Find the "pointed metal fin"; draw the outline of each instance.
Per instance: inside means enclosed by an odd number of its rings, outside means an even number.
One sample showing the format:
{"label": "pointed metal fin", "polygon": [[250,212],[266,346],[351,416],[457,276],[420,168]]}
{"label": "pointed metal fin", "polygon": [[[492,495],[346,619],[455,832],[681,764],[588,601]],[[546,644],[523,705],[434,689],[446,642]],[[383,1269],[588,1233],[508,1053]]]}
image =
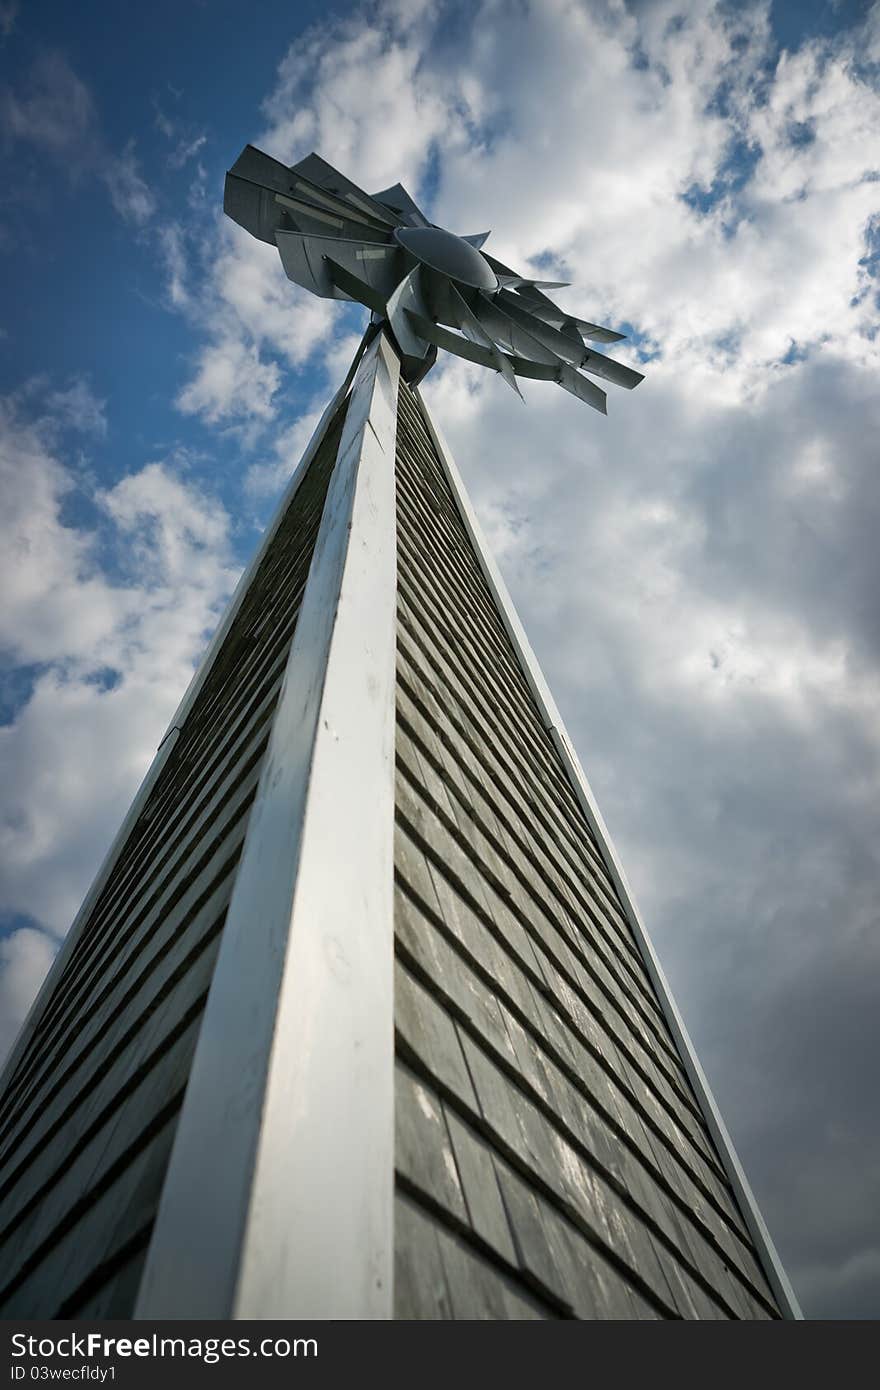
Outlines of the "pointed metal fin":
{"label": "pointed metal fin", "polygon": [[463,359],[468,360],[493,370],[497,370],[495,356],[492,350],[468,339],[462,335],[444,327],[410,309],[404,310],[412,323],[415,331],[421,338]]}
{"label": "pointed metal fin", "polygon": [[288,225],[283,209],[275,201],[275,193],[289,191],[290,173],[285,166],[252,146],[247,145],[226,175],[224,190],[224,212],[235,222],[257,238],[272,244],[276,228]]}
{"label": "pointed metal fin", "polygon": [[474,299],[474,311],[480,323],[498,345],[513,354],[536,361],[562,365],[559,355],[506,313],[496,299],[480,293]]}
{"label": "pointed metal fin", "polygon": [[643,374],[605,355],[590,349],[585,352],[584,359],[581,364],[581,369],[629,390],[638,385],[645,378]]}
{"label": "pointed metal fin", "polygon": [[386,297],[365,281],[329,256],[324,256],[330,278],[337,289],[379,314],[385,314]]}
{"label": "pointed metal fin", "polygon": [[398,345],[405,358],[405,366],[409,368],[426,356],[430,341],[422,338],[413,326],[412,315],[427,319],[428,315],[421,284],[420,267],[416,266],[400,281],[387,301],[386,313],[388,321]]}
{"label": "pointed metal fin", "polygon": [[404,253],[396,245],[380,246],[370,242],[325,236],[308,235],[279,229],[274,235],[285,271],[291,280],[321,297],[332,298],[349,298],[348,292],[338,287],[329,271],[327,257],[359,279],[367,282],[373,291],[382,296],[383,304],[395,289],[404,268]]}
{"label": "pointed metal fin", "polygon": [[497,275],[499,282],[506,289],[518,289],[531,287],[540,289],[568,287],[571,282],[560,282],[542,281],[510,274],[512,275]]}
{"label": "pointed metal fin", "polygon": [[557,379],[559,385],[604,415],[607,415],[607,400],[606,393],[598,387],[590,380],[582,376],[570,366],[563,364],[562,370]]}
{"label": "pointed metal fin", "polygon": [[380,223],[392,226],[397,225],[396,220],[390,216],[388,208],[372,198],[357,185],[315,153],[312,153],[291,167],[291,172],[309,181],[325,192],[335,196],[355,209],[368,214]]}
{"label": "pointed metal fin", "polygon": [[470,235],[461,237],[460,239],[479,249],[484,245],[491,233],[488,231],[480,234]]}
{"label": "pointed metal fin", "polygon": [[397,220],[408,225],[418,227],[427,227],[431,224],[402,185],[398,183],[372,196],[374,201],[382,205],[388,210],[397,215]]}
{"label": "pointed metal fin", "polygon": [[571,363],[576,367],[580,367],[588,354],[584,343],[577,335],[573,338],[532,314],[515,295],[502,289],[497,296],[496,304],[503,306],[504,313],[534,338],[558,357]]}
{"label": "pointed metal fin", "polygon": [[436,317],[459,329],[466,338],[491,352],[495,368],[502,375],[509,386],[521,397],[512,366],[508,359],[453,284],[445,277],[434,275],[429,281],[432,291],[432,298]]}

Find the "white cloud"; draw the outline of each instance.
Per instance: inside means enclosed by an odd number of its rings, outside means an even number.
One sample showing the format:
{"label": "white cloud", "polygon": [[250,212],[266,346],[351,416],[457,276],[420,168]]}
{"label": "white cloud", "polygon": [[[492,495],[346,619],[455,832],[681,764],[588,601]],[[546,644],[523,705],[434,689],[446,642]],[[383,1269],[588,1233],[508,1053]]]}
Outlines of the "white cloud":
{"label": "white cloud", "polygon": [[135,153],[133,140],[128,142],[121,156],[108,161],[103,174],[109,190],[112,203],[117,213],[125,220],[141,226],[150,220],[156,209],[156,198],[143,178]]}
{"label": "white cloud", "polygon": [[66,390],[56,390],[48,396],[47,403],[52,416],[59,422],[84,434],[104,438],[107,432],[105,409],[106,402],[96,397],[87,380],[79,376]]}
{"label": "white cloud", "polygon": [[15,1038],[19,1025],[38,991],[55,954],[56,943],[44,933],[29,927],[19,929],[0,941],[0,1055],[5,1056]]}
{"label": "white cloud", "polygon": [[[0,416],[0,448],[5,506],[0,525],[0,585],[5,596],[0,619],[0,647],[16,662],[36,666],[31,694],[0,732],[0,782],[5,790],[0,836],[1,912],[27,916],[56,937],[64,933],[161,737],[234,580],[226,511],[188,482],[180,459],[151,462],[93,498],[106,521],[89,528],[65,525],[61,508],[78,483],[58,453],[58,434],[51,417],[23,417],[21,406],[5,401]],[[3,1002],[6,1033],[19,1023],[50,950],[39,933],[18,931],[4,947]],[[111,578],[109,556],[115,552],[114,573]]]}
{"label": "white cloud", "polygon": [[272,418],[275,412],[273,398],[280,385],[281,373],[277,363],[263,361],[256,346],[230,334],[216,340],[201,352],[196,376],[181,390],[177,403],[183,414],[200,414],[210,425],[242,417],[265,420]]}
{"label": "white cloud", "polygon": [[160,252],[166,272],[168,293],[172,306],[176,308],[184,308],[191,304],[187,282],[189,274],[185,231],[179,223],[173,222],[157,228],[157,236]]}

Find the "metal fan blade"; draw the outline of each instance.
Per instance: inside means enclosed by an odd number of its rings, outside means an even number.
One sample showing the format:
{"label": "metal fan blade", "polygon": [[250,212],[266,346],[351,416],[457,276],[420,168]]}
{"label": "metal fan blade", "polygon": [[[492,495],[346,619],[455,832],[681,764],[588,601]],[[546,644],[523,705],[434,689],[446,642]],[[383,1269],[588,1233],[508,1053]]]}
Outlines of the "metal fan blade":
{"label": "metal fan blade", "polygon": [[384,315],[387,297],[374,288],[368,283],[329,256],[325,256],[328,273],[335,287],[349,297],[369,308],[378,315]]}
{"label": "metal fan blade", "polygon": [[568,365],[563,364],[562,372],[557,378],[559,385],[604,415],[607,415],[607,400],[606,393],[598,387],[590,380],[584,377]]}
{"label": "metal fan blade", "polygon": [[521,277],[517,275],[498,275],[498,280],[503,287],[509,289],[516,289],[532,287],[541,289],[569,287],[570,282],[559,282],[543,281]]}
{"label": "metal fan blade", "polygon": [[474,310],[479,321],[497,344],[514,355],[540,362],[562,365],[560,357],[554,350],[548,347],[529,331],[513,320],[498,304],[495,299],[481,293],[474,298]]}
{"label": "metal fan blade", "polygon": [[291,167],[291,172],[310,182],[326,193],[332,194],[355,209],[370,215],[379,222],[393,227],[399,224],[389,213],[389,209],[368,194],[314,152]]}
{"label": "metal fan blade", "polygon": [[358,278],[364,281],[385,300],[392,294],[405,268],[404,252],[395,245],[381,246],[368,242],[302,234],[278,229],[275,238],[286,274],[291,280],[321,297],[340,299],[350,297],[335,284],[327,263],[328,257]]}
{"label": "metal fan blade", "polygon": [[460,330],[466,338],[491,352],[495,369],[502,375],[509,386],[521,397],[512,366],[491,335],[481,323],[458,290],[446,277],[436,273],[426,276],[428,292],[434,311],[434,317]]}
{"label": "metal fan blade", "polygon": [[285,223],[284,213],[274,199],[277,192],[287,193],[290,189],[291,177],[287,167],[248,144],[226,175],[224,194],[224,210],[235,222],[257,238],[273,244],[275,230]]}
{"label": "metal fan blade", "polygon": [[403,186],[398,183],[378,193],[372,195],[373,201],[379,203],[397,217],[398,223],[416,227],[428,227],[432,225],[419,208]]}
{"label": "metal fan blade", "polygon": [[533,284],[523,284],[517,292],[526,303],[526,307],[539,318],[562,331],[574,326],[584,337],[597,341],[608,343],[622,340],[625,335],[569,314],[560,308]]}
{"label": "metal fan blade", "polygon": [[585,354],[581,369],[629,390],[638,385],[645,378],[643,374],[605,355],[589,349]]}
{"label": "metal fan blade", "polygon": [[561,363],[555,368],[550,364],[512,356],[510,360],[518,376],[553,381],[604,415],[607,414],[607,399],[605,393],[590,380],[581,376],[569,365]]}
{"label": "metal fan blade", "polygon": [[577,336],[573,338],[541,320],[524,308],[514,295],[507,291],[501,290],[496,299],[503,307],[505,313],[517,324],[558,357],[570,362],[576,367],[580,367],[588,353],[583,341]]}
{"label": "metal fan blade", "polygon": [[473,246],[477,249],[481,248],[491,234],[489,231],[480,234],[470,235],[461,237],[462,240]]}
{"label": "metal fan blade", "polygon": [[356,240],[360,239],[381,243],[388,243],[390,230],[357,215],[352,216],[343,208],[341,212],[333,211],[327,206],[320,206],[307,200],[305,196],[297,197],[275,192],[275,201],[288,215],[294,229],[310,235],[335,235],[344,239]]}
{"label": "metal fan blade", "polygon": [[389,324],[407,365],[406,358],[410,363],[420,361],[425,355],[431,341],[421,337],[412,325],[411,314],[428,320],[429,316],[423,293],[420,275],[420,267],[416,266],[399,283],[387,301],[386,313]]}
{"label": "metal fan blade", "polygon": [[586,347],[576,328],[572,327],[568,332],[554,328],[522,308],[510,293],[501,291],[498,298],[503,304],[505,312],[540,341],[576,367],[601,377],[627,389],[632,389],[644,378],[642,374],[615,360]]}
{"label": "metal fan blade", "polygon": [[415,332],[423,339],[461,358],[491,369],[496,370],[495,356],[492,350],[468,339],[409,309],[405,311],[413,326]]}
{"label": "metal fan blade", "polygon": [[258,239],[273,243],[275,230],[293,228],[309,234],[330,234],[330,228],[336,235],[352,239],[386,240],[393,229],[388,222],[359,211],[335,196],[324,192],[277,161],[248,145],[227,175],[224,193],[224,211]]}

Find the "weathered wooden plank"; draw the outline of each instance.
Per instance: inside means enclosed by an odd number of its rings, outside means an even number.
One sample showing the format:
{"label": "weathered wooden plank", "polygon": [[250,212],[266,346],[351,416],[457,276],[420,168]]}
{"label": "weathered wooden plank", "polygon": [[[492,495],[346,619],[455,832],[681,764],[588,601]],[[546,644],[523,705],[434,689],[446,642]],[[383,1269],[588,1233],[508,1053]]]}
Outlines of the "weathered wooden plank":
{"label": "weathered wooden plank", "polygon": [[406,1195],[398,1194],[395,1203],[395,1226],[397,1234],[395,1262],[395,1317],[401,1319],[435,1320],[440,1319],[500,1320],[520,1320],[553,1317],[552,1313],[505,1274],[480,1257],[457,1236],[446,1230]]}
{"label": "weathered wooden plank", "polygon": [[467,1223],[468,1215],[451,1141],[442,1107],[436,1094],[398,1061],[395,1070],[395,1138],[394,1161],[397,1174],[456,1219]]}
{"label": "weathered wooden plank", "polygon": [[403,1047],[408,1055],[421,1062],[423,1066],[466,1105],[476,1107],[476,1098],[455,1028],[449,1016],[436,1002],[430,993],[398,962],[395,968],[395,1028],[399,1038],[398,1051]]}
{"label": "weathered wooden plank", "polygon": [[444,1112],[467,1207],[469,1221],[477,1235],[495,1250],[501,1258],[516,1266],[517,1254],[509,1221],[499,1186],[490,1146],[448,1106],[444,1106]]}

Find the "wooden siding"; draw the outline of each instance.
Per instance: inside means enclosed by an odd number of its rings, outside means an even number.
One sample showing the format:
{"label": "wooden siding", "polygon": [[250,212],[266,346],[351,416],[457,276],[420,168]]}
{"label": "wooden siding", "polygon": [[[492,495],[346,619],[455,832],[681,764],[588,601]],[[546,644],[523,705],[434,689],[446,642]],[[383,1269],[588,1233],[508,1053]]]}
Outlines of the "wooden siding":
{"label": "wooden siding", "polygon": [[131,1317],[215,959],[346,412],[342,405],[265,557],[156,784],[92,912],[0,1101],[0,1310],[4,1317]]}
{"label": "wooden siding", "polygon": [[617,893],[530,692],[490,594],[413,393],[400,383],[397,454],[398,538],[398,670],[395,869],[396,1029],[396,1317],[773,1318],[779,1313],[676,1050]]}

